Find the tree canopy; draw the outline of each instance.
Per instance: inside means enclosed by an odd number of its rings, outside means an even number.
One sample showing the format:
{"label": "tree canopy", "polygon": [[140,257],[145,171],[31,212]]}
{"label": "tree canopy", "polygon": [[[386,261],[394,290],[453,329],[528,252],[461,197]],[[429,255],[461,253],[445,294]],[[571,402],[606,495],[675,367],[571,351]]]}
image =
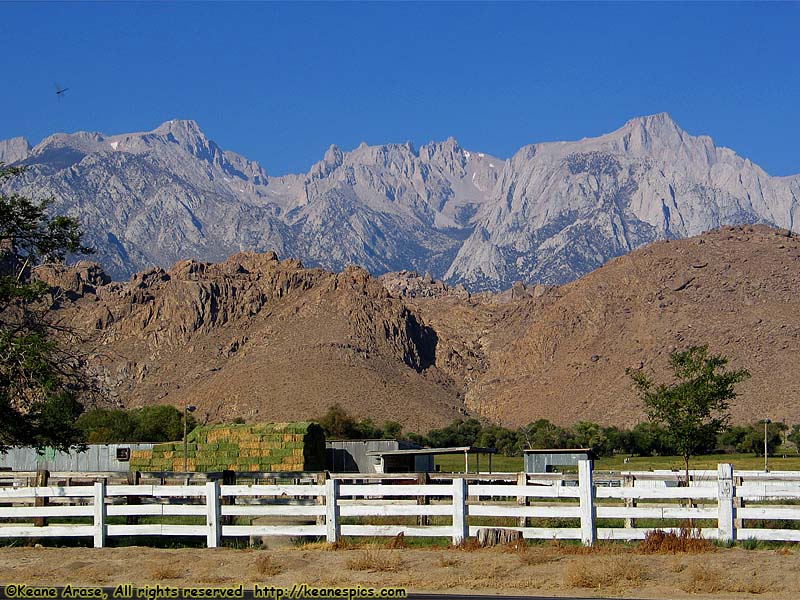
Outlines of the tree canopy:
{"label": "tree canopy", "polygon": [[[68,331],[57,326],[52,319],[53,298],[51,289],[36,278],[35,268],[45,263],[63,261],[67,253],[91,253],[91,249],[81,244],[82,233],[76,220],[68,217],[48,215],[49,201],[38,202],[13,193],[0,195],[0,450],[16,446],[52,447],[65,450],[82,442],[82,437],[74,422],[83,410],[78,398],[88,390],[90,379],[85,376],[84,364],[79,355],[66,341]],[[0,181],[20,175],[21,168],[4,168],[0,163]]]}
{"label": "tree canopy", "polygon": [[[182,439],[184,412],[170,405],[156,405],[129,410],[100,408],[87,411],[78,418],[77,425],[84,435],[88,443],[153,442],[173,441]],[[192,413],[186,413],[187,427],[189,431],[196,427],[197,423]]]}
{"label": "tree canopy", "polygon": [[644,373],[639,371],[628,371],[643,403],[645,412],[650,420],[664,426],[667,439],[684,460],[687,486],[689,478],[689,460],[710,445],[714,445],[718,435],[727,425],[729,418],[729,402],[736,397],[735,385],[750,376],[746,369],[725,370],[728,361],[725,357],[709,354],[707,346],[693,346],[684,351],[674,352],[670,355],[669,364],[673,372],[674,382],[670,384],[657,384]]}

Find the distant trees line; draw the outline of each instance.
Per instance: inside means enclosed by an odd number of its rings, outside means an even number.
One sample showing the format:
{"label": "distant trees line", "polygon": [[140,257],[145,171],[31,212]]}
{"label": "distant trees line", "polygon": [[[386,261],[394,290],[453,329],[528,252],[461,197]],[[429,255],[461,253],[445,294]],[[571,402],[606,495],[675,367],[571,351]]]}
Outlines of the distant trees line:
{"label": "distant trees line", "polygon": [[[336,403],[317,419],[329,439],[400,439],[431,447],[476,446],[496,448],[504,456],[518,456],[526,448],[560,448],[591,447],[599,457],[620,454],[646,456],[677,455],[677,451],[663,427],[647,421],[631,428],[607,427],[588,421],[581,421],[569,427],[562,427],[543,418],[515,430],[472,418],[455,420],[443,428],[432,429],[425,434],[404,431],[400,422],[388,421],[379,426],[368,419],[357,419]],[[96,409],[85,412],[75,423],[88,443],[154,442],[180,440],[183,432],[182,412],[174,407],[161,405],[128,410],[116,409]],[[716,436],[703,441],[702,453],[752,453],[761,456],[764,450],[764,421],[755,424],[730,426]],[[789,427],[782,422],[768,423],[768,446],[771,452],[783,444],[784,439],[800,447],[800,423]],[[188,414],[188,430],[197,425],[192,415]]]}
{"label": "distant trees line", "polygon": [[[543,418],[518,429],[511,429],[472,418],[455,420],[445,427],[431,430],[424,434],[410,432],[404,433],[399,423],[390,420],[378,427],[370,419],[357,419],[348,414],[340,405],[335,404],[318,420],[328,437],[342,439],[404,439],[424,446],[439,447],[465,446],[470,445],[495,448],[505,456],[518,456],[527,448],[564,448],[591,447],[599,457],[620,454],[647,456],[672,456],[681,454],[664,427],[650,422],[641,423],[631,428],[607,427],[588,421],[581,421],[569,427],[562,427]],[[764,421],[751,425],[725,427],[719,434],[702,439],[700,454],[740,452],[764,455]],[[789,428],[785,423],[773,422],[767,427],[768,447],[772,452],[782,444],[784,438],[800,447],[800,423]]]}

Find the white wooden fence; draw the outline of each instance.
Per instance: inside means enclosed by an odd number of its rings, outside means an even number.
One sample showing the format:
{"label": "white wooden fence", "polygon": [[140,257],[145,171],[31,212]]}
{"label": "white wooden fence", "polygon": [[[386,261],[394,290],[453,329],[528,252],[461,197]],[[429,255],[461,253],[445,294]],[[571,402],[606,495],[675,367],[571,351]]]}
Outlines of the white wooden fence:
{"label": "white wooden fence", "polygon": [[[594,483],[591,460],[580,464],[577,485],[567,485],[557,480],[531,485],[528,475],[520,474],[516,483],[486,481],[473,483],[458,477],[443,483],[405,485],[398,483],[345,483],[336,477],[320,483],[285,485],[225,485],[216,480],[198,485],[108,485],[102,481],[88,485],[0,488],[0,538],[28,538],[90,536],[96,547],[104,547],[109,536],[204,536],[209,547],[219,546],[223,537],[260,536],[313,536],[335,542],[343,536],[417,536],[450,538],[455,545],[484,527],[516,528],[528,539],[578,539],[589,546],[597,540],[642,540],[650,529],[675,530],[688,523],[708,538],[729,541],[750,539],[798,542],[800,533],[800,473],[771,479],[765,473],[750,479],[734,473],[731,465],[719,464],[715,485],[708,481],[692,487],[638,487],[630,482],[617,487]],[[762,520],[779,521],[780,528],[758,527]],[[235,524],[255,518],[268,524]],[[191,516],[193,524],[175,523]],[[281,520],[269,525],[269,518]]]}

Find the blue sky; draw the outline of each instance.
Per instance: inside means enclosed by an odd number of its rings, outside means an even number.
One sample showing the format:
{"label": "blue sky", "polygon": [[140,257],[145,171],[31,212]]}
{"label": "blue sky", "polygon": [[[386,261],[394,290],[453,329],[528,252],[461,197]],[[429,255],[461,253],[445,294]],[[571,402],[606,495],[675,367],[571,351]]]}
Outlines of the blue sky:
{"label": "blue sky", "polygon": [[[630,117],[666,111],[691,134],[707,134],[776,175],[800,174],[800,43],[800,3],[621,4],[561,3],[446,3],[173,3],[0,3],[0,74],[0,139],[21,135],[35,143],[52,132],[86,130],[113,133],[148,130],[171,118],[190,118],[223,147],[258,161],[273,175],[307,170],[332,142],[347,150],[364,141],[370,144],[411,141],[417,144],[454,135],[465,148],[507,157],[522,145],[543,141],[581,138],[614,130]],[[70,88],[60,101],[55,96],[55,82]]]}

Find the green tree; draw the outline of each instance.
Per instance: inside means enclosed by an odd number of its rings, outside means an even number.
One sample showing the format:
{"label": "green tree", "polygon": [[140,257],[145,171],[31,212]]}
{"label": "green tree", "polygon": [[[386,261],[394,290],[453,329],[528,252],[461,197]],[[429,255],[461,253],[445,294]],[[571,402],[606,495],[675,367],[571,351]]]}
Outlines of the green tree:
{"label": "green tree", "polygon": [[791,428],[790,433],[786,437],[787,440],[795,445],[796,452],[800,454],[800,425],[794,424]]}
{"label": "green tree", "polygon": [[87,443],[100,444],[140,441],[136,438],[136,422],[130,412],[119,409],[107,409],[99,408],[86,411],[77,419],[76,424],[81,431]]}
{"label": "green tree", "polygon": [[703,449],[714,445],[718,434],[727,424],[729,417],[729,401],[736,397],[735,385],[750,376],[746,369],[726,370],[727,359],[717,355],[709,355],[707,346],[694,346],[682,352],[673,352],[670,356],[669,363],[674,375],[673,384],[657,384],[640,371],[627,370],[643,403],[645,412],[650,420],[664,427],[667,437],[684,460],[687,486],[689,479],[689,460]]}
{"label": "green tree", "polygon": [[[66,340],[68,332],[54,323],[52,317],[54,298],[51,289],[36,278],[35,268],[44,263],[62,261],[67,253],[90,253],[91,249],[81,245],[82,232],[74,218],[48,215],[49,201],[37,202],[17,194],[0,194],[0,449],[18,446],[52,447],[65,450],[82,442],[81,431],[74,425],[83,408],[78,399],[88,391],[90,379],[85,376],[85,365],[80,356]],[[20,175],[22,168],[3,168],[0,163],[0,181]]]}
{"label": "green tree", "polygon": [[[764,424],[764,420],[760,420],[756,425],[748,426],[744,435],[737,447],[738,452],[752,452],[757,456],[764,456],[764,437],[765,431]],[[783,440],[782,432],[785,428],[785,424],[772,422],[767,425],[767,450],[771,453],[780,446]]]}
{"label": "green tree", "polygon": [[387,439],[400,439],[402,434],[403,426],[399,422],[390,420],[389,421],[385,421],[382,427],[383,433],[383,437]]}
{"label": "green tree", "polygon": [[570,432],[546,419],[540,419],[520,429],[520,433],[526,448],[530,449],[565,448],[573,447],[575,444]]}

